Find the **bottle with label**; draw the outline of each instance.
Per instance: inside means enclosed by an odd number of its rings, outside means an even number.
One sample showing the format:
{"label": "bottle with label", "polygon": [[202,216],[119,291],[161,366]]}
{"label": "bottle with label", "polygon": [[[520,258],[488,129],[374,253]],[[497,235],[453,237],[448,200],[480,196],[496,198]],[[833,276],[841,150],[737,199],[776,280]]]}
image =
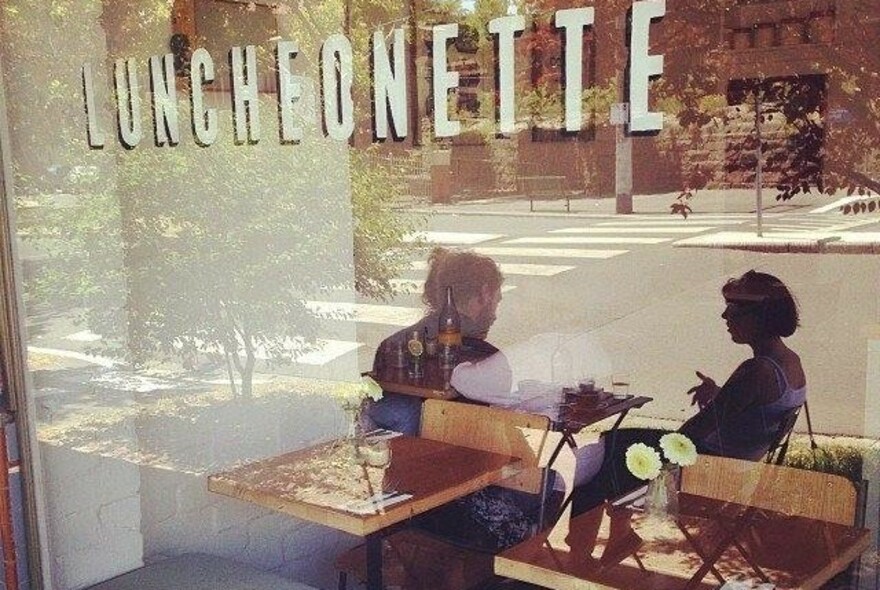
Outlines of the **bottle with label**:
{"label": "bottle with label", "polygon": [[441,367],[447,368],[454,367],[458,360],[460,347],[462,342],[460,317],[455,305],[452,287],[446,286],[446,299],[438,317],[438,339],[440,363]]}
{"label": "bottle with label", "polygon": [[400,338],[395,338],[390,341],[387,349],[388,361],[387,365],[393,369],[402,370],[408,366],[408,354],[406,350],[406,340],[405,336]]}
{"label": "bottle with label", "polygon": [[426,358],[432,359],[437,357],[438,347],[438,342],[436,337],[429,334],[427,326],[423,327],[423,340]]}
{"label": "bottle with label", "polygon": [[421,378],[423,375],[423,363],[424,347],[419,330],[414,330],[410,338],[407,343],[407,348],[409,357],[408,370],[409,377],[414,378]]}

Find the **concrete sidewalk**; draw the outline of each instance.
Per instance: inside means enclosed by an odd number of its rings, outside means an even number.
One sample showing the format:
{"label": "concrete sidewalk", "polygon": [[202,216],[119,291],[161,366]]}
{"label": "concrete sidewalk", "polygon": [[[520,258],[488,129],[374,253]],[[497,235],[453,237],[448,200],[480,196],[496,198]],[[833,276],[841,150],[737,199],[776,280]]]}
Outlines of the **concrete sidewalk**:
{"label": "concrete sidewalk", "polygon": [[780,216],[816,219],[839,220],[841,226],[850,226],[851,222],[862,221],[854,227],[817,230],[806,227],[803,231],[764,231],[760,238],[757,234],[757,221],[754,191],[750,189],[701,190],[688,202],[693,212],[685,219],[671,212],[671,205],[676,201],[677,193],[633,196],[633,213],[624,215],[615,213],[616,202],[613,197],[601,198],[571,197],[570,212],[566,211],[566,199],[536,200],[532,212],[528,197],[516,194],[457,200],[441,204],[408,203],[405,208],[415,214],[508,217],[536,217],[569,219],[610,218],[620,220],[677,219],[698,224],[721,215],[728,219],[742,219],[743,230],[710,233],[676,241],[673,246],[695,248],[717,248],[784,253],[880,254],[880,231],[864,231],[880,224],[880,214],[845,215],[839,211],[839,206],[847,201],[846,195],[801,195],[788,201],[777,201],[773,190],[765,190],[762,211],[767,221]]}
{"label": "concrete sidewalk", "polygon": [[796,232],[775,232],[758,237],[756,232],[736,231],[725,231],[717,233],[701,235],[674,242],[674,247],[705,248],[720,248],[779,253],[817,253],[840,254],[880,254],[880,232],[818,232],[814,231]]}
{"label": "concrete sidewalk", "polygon": [[[535,212],[531,212],[529,198],[523,194],[509,193],[469,198],[458,197],[447,203],[426,204],[422,201],[407,202],[406,207],[422,213],[435,213],[470,215],[522,215],[551,217],[606,216],[617,216],[615,210],[616,202],[614,196],[598,197],[570,196],[571,212],[566,212],[564,196],[546,200],[536,199],[534,203]],[[699,191],[689,202],[695,216],[710,214],[738,214],[753,218],[755,214],[755,195],[753,190],[741,189]],[[768,214],[798,212],[807,212],[821,208],[825,208],[844,197],[821,195],[795,198],[784,202],[775,200],[773,191],[765,190],[763,202],[763,211]],[[671,207],[679,193],[663,193],[656,195],[633,195],[633,215],[680,217],[671,213]],[[828,214],[840,214],[835,209]]]}

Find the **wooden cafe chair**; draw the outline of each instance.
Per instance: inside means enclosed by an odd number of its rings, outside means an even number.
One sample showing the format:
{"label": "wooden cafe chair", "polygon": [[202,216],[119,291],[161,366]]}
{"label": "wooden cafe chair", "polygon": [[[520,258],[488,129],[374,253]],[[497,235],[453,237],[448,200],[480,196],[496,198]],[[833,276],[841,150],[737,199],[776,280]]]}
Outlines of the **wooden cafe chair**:
{"label": "wooden cafe chair", "polygon": [[[843,476],[778,465],[767,462],[759,462],[705,455],[699,455],[695,465],[683,468],[681,478],[681,492],[768,510],[791,516],[803,517],[848,526],[863,526],[863,513],[860,504],[864,501],[866,481],[856,483]],[[859,558],[848,567],[853,579],[857,579]],[[751,559],[741,546],[736,546],[750,564]]]}
{"label": "wooden cafe chair", "polygon": [[761,508],[788,515],[805,517],[850,526],[856,523],[858,500],[858,490],[856,485],[845,477],[802,469],[752,461],[705,455],[700,455],[696,464],[682,469],[681,492]]}
{"label": "wooden cafe chair", "polygon": [[[516,475],[498,485],[537,494],[541,491],[543,480],[539,462],[548,438],[551,423],[546,416],[527,414],[499,408],[429,398],[423,404],[420,436],[465,447],[510,455],[520,459],[522,470]],[[462,590],[473,588],[494,576],[493,567],[494,555],[462,547],[421,529],[407,528],[387,536],[383,541],[383,578],[387,586],[410,590]],[[362,582],[366,576],[366,547],[362,544],[340,555],[336,564],[339,571],[339,590],[346,590],[348,573]]]}
{"label": "wooden cafe chair", "polygon": [[498,485],[538,494],[542,481],[542,472],[538,464],[548,439],[551,422],[547,416],[518,412],[502,408],[433,399],[428,399],[423,403],[421,437],[466,447],[518,457],[521,462],[521,472]]}
{"label": "wooden cafe chair", "polygon": [[800,415],[801,405],[787,411],[783,416],[776,431],[770,441],[769,450],[765,457],[765,462],[778,465],[782,465],[786,455],[793,429]]}

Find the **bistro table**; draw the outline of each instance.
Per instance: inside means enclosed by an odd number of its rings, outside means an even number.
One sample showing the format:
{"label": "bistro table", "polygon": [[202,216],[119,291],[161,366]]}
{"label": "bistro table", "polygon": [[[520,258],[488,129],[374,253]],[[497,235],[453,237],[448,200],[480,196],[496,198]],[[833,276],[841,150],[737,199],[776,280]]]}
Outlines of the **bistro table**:
{"label": "bistro table", "polygon": [[552,464],[558,454],[566,443],[573,449],[577,446],[574,436],[586,427],[611,417],[618,416],[609,431],[615,432],[627,415],[630,410],[641,407],[654,400],[650,397],[630,394],[616,396],[602,390],[591,394],[585,394],[570,392],[564,395],[558,414],[553,423],[553,429],[563,434],[549,461]]}
{"label": "bistro table", "polygon": [[208,476],[208,490],[366,538],[367,550],[367,587],[371,590],[381,590],[381,537],[396,524],[516,474],[519,470],[519,459],[506,455],[487,452],[427,439],[405,436],[390,438],[391,460],[386,467],[366,466],[357,461],[350,441],[335,441],[261,460]]}
{"label": "bistro table", "polygon": [[[573,450],[578,447],[574,436],[589,426],[611,417],[617,416],[608,433],[613,436],[630,410],[641,407],[654,400],[650,397],[630,394],[615,396],[610,393],[599,390],[588,394],[575,393],[571,391],[564,395],[556,418],[552,424],[552,429],[562,434],[551,454],[546,466],[548,471],[552,468],[560,453],[566,444]],[[574,496],[570,493],[558,510],[556,519],[564,513]],[[548,491],[547,486],[549,482],[545,480],[542,492],[542,503],[544,505]],[[542,509],[539,520],[539,529],[544,527],[544,512]]]}
{"label": "bistro table", "polygon": [[[610,392],[595,389],[588,393],[566,388],[559,391],[559,403],[548,409],[551,414],[551,430],[562,433],[545,466],[545,471],[552,469],[560,453],[567,444],[572,450],[578,447],[574,437],[585,428],[608,418],[617,417],[608,432],[614,434],[631,409],[639,408],[652,401],[651,397],[640,395],[614,395]],[[384,390],[425,398],[468,401],[449,384],[452,369],[441,367],[438,358],[425,359],[423,374],[417,378],[410,377],[406,368],[394,368],[383,362],[370,374]],[[487,355],[475,351],[470,353],[466,352],[461,360],[479,360]],[[542,506],[545,502],[548,492],[549,479],[545,478],[542,487]],[[563,513],[573,497],[569,495],[561,507],[557,516]],[[544,510],[539,514],[539,529],[544,527]],[[532,410],[537,413],[544,413],[539,410]]]}
{"label": "bistro table", "polygon": [[[407,367],[394,367],[385,357],[375,366],[373,371],[367,373],[386,391],[425,398],[450,400],[463,397],[450,385],[450,378],[454,367],[442,367],[438,354],[430,357],[425,357],[422,364],[422,374],[417,377],[410,377]],[[459,356],[459,362],[474,361],[482,360],[492,353],[487,349],[481,350],[474,347],[462,347]]]}
{"label": "bistro table", "polygon": [[[871,543],[870,530],[784,514],[683,493],[679,497],[679,513],[664,519],[651,516],[631,506],[606,504],[567,521],[503,552],[495,560],[496,574],[559,590],[606,588],[653,590],[707,590],[747,575],[767,581],[778,589],[816,589],[855,560]],[[761,581],[750,580],[742,583],[759,586]],[[703,579],[710,571],[715,579]]]}

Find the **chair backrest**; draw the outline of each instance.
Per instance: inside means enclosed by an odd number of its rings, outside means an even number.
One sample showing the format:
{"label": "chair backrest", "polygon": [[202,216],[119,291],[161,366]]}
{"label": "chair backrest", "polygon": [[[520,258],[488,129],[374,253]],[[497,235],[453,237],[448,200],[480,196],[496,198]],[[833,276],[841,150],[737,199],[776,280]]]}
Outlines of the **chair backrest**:
{"label": "chair backrest", "polygon": [[499,408],[452,401],[429,399],[422,405],[421,437],[450,443],[470,448],[511,455],[520,459],[524,470],[515,477],[505,481],[502,485],[535,493],[540,490],[541,473],[537,466],[548,437],[550,422],[546,416],[522,413]]}
{"label": "chair backrest", "polygon": [[781,465],[786,455],[791,435],[798,418],[802,406],[798,406],[785,412],[780,421],[777,429],[770,441],[770,446],[765,459],[765,463],[773,463],[777,465]]}
{"label": "chair backrest", "polygon": [[857,515],[857,486],[845,477],[772,464],[705,455],[700,455],[695,465],[685,467],[682,471],[681,490],[686,493],[758,507],[794,516],[801,516],[851,526],[855,523]]}

